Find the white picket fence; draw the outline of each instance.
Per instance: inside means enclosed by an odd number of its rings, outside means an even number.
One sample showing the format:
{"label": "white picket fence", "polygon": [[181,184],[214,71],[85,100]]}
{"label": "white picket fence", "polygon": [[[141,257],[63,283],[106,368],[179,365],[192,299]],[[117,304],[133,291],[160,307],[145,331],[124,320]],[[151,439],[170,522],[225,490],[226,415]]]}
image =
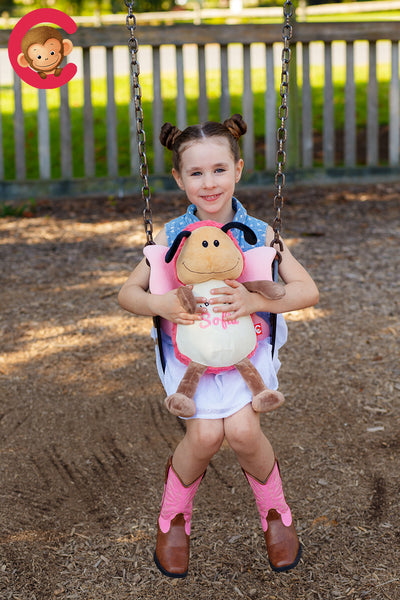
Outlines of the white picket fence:
{"label": "white picket fence", "polygon": [[[288,171],[306,177],[347,174],[352,175],[399,173],[400,144],[399,46],[400,21],[367,23],[296,23],[291,44],[296,51],[289,87],[290,102],[289,123]],[[229,70],[241,66],[243,75],[242,112],[248,124],[248,132],[243,139],[243,151],[248,181],[261,181],[264,175],[274,171],[276,160],[277,98],[276,64],[282,45],[282,26],[254,24],[244,25],[183,25],[139,26],[137,31],[140,47],[153,77],[153,103],[152,120],[154,139],[146,141],[154,147],[154,158],[149,171],[157,175],[157,184],[163,181],[165,170],[164,150],[156,138],[164,120],[161,78],[163,52],[170,52],[170,66],[177,84],[176,107],[176,123],[181,129],[187,125],[187,100],[185,92],[185,75],[188,68],[198,73],[198,120],[203,121],[209,119],[209,91],[207,87],[207,69],[219,69],[220,83],[220,119],[230,115],[232,91],[229,86]],[[26,131],[20,79],[15,75],[12,83],[15,103],[14,130],[15,167],[13,176],[6,172],[4,158],[4,139],[0,145],[0,185],[4,196],[110,191],[117,183],[121,191],[132,190],[132,178],[138,177],[138,163],[136,142],[136,127],[132,108],[125,121],[130,130],[130,173],[120,173],[118,163],[117,117],[115,91],[115,53],[123,52],[128,65],[127,41],[130,35],[124,24],[102,27],[79,27],[73,37],[74,51],[81,54],[81,66],[78,72],[83,79],[84,99],[84,125],[83,139],[74,139],[71,130],[69,85],[60,88],[61,179],[52,179],[49,115],[45,90],[38,90],[38,140],[39,174],[37,180],[27,180],[25,143]],[[106,125],[107,129],[107,177],[96,179],[95,126],[93,112],[91,58],[100,46],[105,50],[105,69],[107,85]],[[264,150],[263,166],[256,169],[256,152],[254,98],[251,73],[256,61],[266,70],[266,80],[264,100],[265,124],[262,143]],[[360,44],[364,45],[368,70],[367,120],[365,141],[359,142],[356,108],[356,73],[358,66],[356,58]],[[323,138],[316,141],[312,103],[311,72],[314,59],[324,66]],[[342,54],[346,67],[344,131],[338,132],[335,126],[333,65],[337,54]],[[381,144],[379,122],[382,107],[378,100],[380,56],[382,43],[386,50],[385,67],[390,69],[389,95],[386,99],[389,121],[387,136]],[[83,144],[84,177],[75,177],[72,157],[76,144]],[[0,34],[0,48],[6,48],[10,32],[3,30]],[[338,153],[338,139],[344,148]],[[365,152],[359,152],[361,143],[365,146]],[[2,139],[2,123],[0,118],[0,135]],[[188,66],[188,51],[192,59]],[[0,81],[0,107],[2,91]]]}

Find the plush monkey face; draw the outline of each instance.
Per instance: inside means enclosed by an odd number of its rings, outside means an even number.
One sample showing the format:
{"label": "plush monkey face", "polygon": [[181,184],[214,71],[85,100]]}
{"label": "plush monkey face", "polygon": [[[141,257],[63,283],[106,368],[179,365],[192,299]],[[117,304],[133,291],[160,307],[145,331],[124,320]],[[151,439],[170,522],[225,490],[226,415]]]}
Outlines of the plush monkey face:
{"label": "plush monkey face", "polygon": [[178,279],[184,284],[190,284],[203,282],[212,279],[237,279],[243,271],[244,261],[242,253],[229,236],[229,235],[217,227],[209,226],[205,226],[192,231],[190,236],[185,242],[176,262],[176,267]]}
{"label": "plush monkey face", "polygon": [[22,39],[21,47],[22,53],[18,55],[17,60],[19,65],[23,67],[31,67],[32,69],[42,73],[49,74],[54,73],[61,63],[65,55],[69,54],[72,50],[73,46],[71,40],[64,39],[59,31],[53,27],[45,26],[41,26],[29,30]]}

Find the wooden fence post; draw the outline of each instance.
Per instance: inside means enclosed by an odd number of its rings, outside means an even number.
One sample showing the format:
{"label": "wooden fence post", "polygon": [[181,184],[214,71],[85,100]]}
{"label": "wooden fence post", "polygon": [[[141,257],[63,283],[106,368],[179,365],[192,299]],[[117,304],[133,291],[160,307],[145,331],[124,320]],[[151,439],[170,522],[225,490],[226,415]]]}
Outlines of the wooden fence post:
{"label": "wooden fence post", "polygon": [[309,43],[304,43],[302,46],[302,65],[303,69],[302,80],[302,130],[301,134],[302,144],[302,159],[301,163],[304,168],[312,168],[313,162],[313,122],[312,101],[312,97],[310,77],[310,66]]}
{"label": "wooden fence post", "polygon": [[[295,39],[290,42],[291,56],[289,66],[289,85],[288,110],[287,129],[288,133],[287,150],[287,167],[297,169],[300,165],[300,155],[299,151],[300,145],[300,133],[301,113],[299,103],[299,97],[297,71],[297,45]],[[293,21],[292,25],[296,27],[296,22],[295,13],[293,13]]]}
{"label": "wooden fence post", "polygon": [[345,100],[344,139],[344,162],[347,167],[354,167],[356,164],[356,107],[355,90],[354,67],[354,42],[346,42],[346,72],[345,95]]}
{"label": "wooden fence post", "polygon": [[392,66],[391,73],[390,91],[389,110],[390,114],[389,127],[389,164],[393,167],[399,166],[400,150],[400,117],[399,113],[400,103],[399,60],[399,42],[393,41],[391,45]]}
{"label": "wooden fence post", "polygon": [[51,156],[50,147],[49,114],[47,103],[47,90],[43,89],[38,90],[39,107],[37,116],[38,138],[38,147],[39,169],[40,179],[50,179],[51,175],[50,154]]}
{"label": "wooden fence post", "polygon": [[160,49],[159,45],[153,48],[153,131],[154,163],[154,171],[157,173],[162,173],[165,167],[164,154],[164,150],[159,141],[159,136],[162,125],[163,117],[163,106],[161,84],[161,72]]}
{"label": "wooden fence post", "polygon": [[21,79],[14,72],[14,137],[15,159],[16,180],[24,180],[26,176],[26,166],[25,143],[25,124],[24,113],[22,103],[22,92]]}

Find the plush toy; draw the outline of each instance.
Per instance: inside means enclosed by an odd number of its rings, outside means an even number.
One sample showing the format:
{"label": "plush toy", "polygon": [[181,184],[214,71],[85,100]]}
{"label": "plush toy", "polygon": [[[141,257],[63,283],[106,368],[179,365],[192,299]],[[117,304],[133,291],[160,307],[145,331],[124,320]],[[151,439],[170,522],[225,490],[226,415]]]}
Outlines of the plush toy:
{"label": "plush toy", "polygon": [[[271,299],[281,298],[285,293],[284,286],[271,281],[271,265],[276,253],[273,248],[262,246],[243,252],[230,230],[236,228],[242,230],[247,244],[254,245],[258,239],[249,227],[238,222],[233,222],[223,225],[210,221],[201,221],[189,226],[178,235],[170,248],[154,245],[148,246],[143,250],[151,266],[150,293],[164,293],[169,289],[176,289],[182,305],[187,312],[194,314],[197,308],[195,297],[211,298],[210,290],[221,285],[225,279],[238,280],[251,292],[257,292]],[[196,407],[193,398],[201,376],[206,372],[218,373],[224,370],[236,368],[253,394],[252,405],[256,412],[268,412],[280,406],[284,401],[283,395],[266,387],[259,373],[249,359],[255,352],[259,340],[269,335],[268,323],[257,315],[246,316],[233,320],[223,318],[229,313],[216,313],[209,310],[191,325],[177,325],[164,321],[163,326],[173,339],[175,354],[180,361],[188,366],[176,392],[165,399],[165,403],[170,412],[178,416],[189,417],[195,415]],[[203,306],[208,307],[208,301]]]}

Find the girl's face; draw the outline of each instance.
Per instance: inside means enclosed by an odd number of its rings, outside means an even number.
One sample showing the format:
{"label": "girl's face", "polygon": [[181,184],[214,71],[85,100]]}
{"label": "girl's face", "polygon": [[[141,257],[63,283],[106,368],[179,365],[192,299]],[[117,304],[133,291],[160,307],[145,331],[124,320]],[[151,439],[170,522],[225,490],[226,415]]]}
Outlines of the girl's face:
{"label": "girl's face", "polygon": [[242,159],[235,163],[228,141],[223,137],[212,137],[190,143],[181,153],[181,161],[180,172],[173,169],[172,173],[179,187],[184,190],[189,201],[197,206],[197,215],[200,220],[210,219],[218,222],[225,223],[233,219],[232,200],[236,183],[240,180],[243,167]]}

